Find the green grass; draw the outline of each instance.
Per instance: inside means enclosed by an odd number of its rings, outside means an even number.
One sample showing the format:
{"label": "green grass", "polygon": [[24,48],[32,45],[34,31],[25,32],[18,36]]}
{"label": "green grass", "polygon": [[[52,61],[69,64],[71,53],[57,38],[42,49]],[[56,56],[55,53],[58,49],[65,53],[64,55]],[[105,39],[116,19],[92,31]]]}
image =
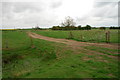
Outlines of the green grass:
{"label": "green grass", "polygon": [[[71,31],[73,35],[73,40],[81,41],[90,42],[106,42],[105,36],[105,32],[108,30],[102,30],[94,29],[96,30],[92,29],[94,30],[77,30]],[[70,31],[58,31],[48,30],[50,31],[46,30],[48,31],[32,31],[38,34],[42,34],[41,35],[55,38],[66,38],[64,39],[69,38]],[[118,36],[118,30],[110,30],[110,42],[113,43],[119,43]]]}
{"label": "green grass", "polygon": [[[76,51],[64,44],[52,42],[47,41],[38,39],[32,39],[35,47],[33,48],[32,49],[30,43],[30,39],[27,35],[26,32],[16,31],[9,31],[5,32],[3,31],[3,45],[3,51],[2,55],[3,63],[3,75],[2,73],[3,78],[117,78],[118,76],[118,60],[114,59],[104,55],[100,55],[93,53],[93,55],[88,55],[89,52],[88,51],[80,50],[76,50]],[[4,42],[7,38],[8,43],[9,42],[8,46],[9,46],[7,50],[5,47],[5,42]],[[88,60],[84,60],[84,58],[88,58]],[[101,61],[103,60],[107,60],[107,62]],[[114,52],[116,52],[116,50],[111,50]],[[101,59],[97,58],[99,57],[103,58]],[[78,54],[76,54],[74,53],[78,52]],[[101,50],[104,48],[100,48]]]}
{"label": "green grass", "polygon": [[116,49],[112,49],[100,47],[94,46],[85,46],[84,48],[92,50],[106,54],[116,56],[120,56],[120,54],[118,54],[120,51],[120,50]]}
{"label": "green grass", "polygon": [[[3,31],[2,34],[2,48],[6,48],[6,44],[7,45],[9,49],[13,50],[17,50],[20,49],[18,50],[28,48],[30,46],[30,42],[29,38],[25,32],[15,31]],[[16,46],[16,44],[17,44],[17,45]]]}

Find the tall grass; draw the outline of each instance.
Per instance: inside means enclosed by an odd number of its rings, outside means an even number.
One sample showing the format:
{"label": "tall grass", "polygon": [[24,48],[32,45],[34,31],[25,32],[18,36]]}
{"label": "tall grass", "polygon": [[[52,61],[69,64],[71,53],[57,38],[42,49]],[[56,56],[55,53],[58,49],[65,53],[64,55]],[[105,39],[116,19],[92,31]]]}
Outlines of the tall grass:
{"label": "tall grass", "polygon": [[[62,38],[66,39],[69,38],[70,32],[72,32],[73,38],[71,39],[79,41],[92,42],[106,42],[106,38],[105,33],[107,30],[102,30],[94,29],[96,30],[92,29],[94,30],[81,30],[67,31],[55,31],[51,30],[47,31],[32,31],[38,34],[42,34],[41,35],[55,38]],[[118,36],[118,30],[109,30],[110,32],[110,42],[113,43],[119,43]]]}

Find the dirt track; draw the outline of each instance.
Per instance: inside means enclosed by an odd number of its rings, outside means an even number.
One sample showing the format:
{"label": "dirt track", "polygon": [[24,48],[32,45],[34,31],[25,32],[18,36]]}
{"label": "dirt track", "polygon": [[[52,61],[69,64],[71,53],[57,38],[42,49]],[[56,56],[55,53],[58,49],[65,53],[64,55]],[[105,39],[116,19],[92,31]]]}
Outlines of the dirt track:
{"label": "dirt track", "polygon": [[118,49],[118,45],[117,44],[113,44],[101,43],[94,43],[84,42],[80,42],[72,40],[64,39],[58,39],[44,36],[34,33],[30,32],[28,32],[28,35],[34,38],[43,39],[44,40],[51,41],[55,42],[62,43],[74,46],[98,46],[110,48],[114,49]]}
{"label": "dirt track", "polygon": [[41,39],[54,42],[62,43],[66,44],[71,47],[75,49],[79,49],[86,50],[90,53],[96,53],[102,55],[106,55],[113,58],[116,56],[113,56],[102,53],[90,50],[84,49],[83,46],[99,46],[113,49],[118,49],[118,45],[117,44],[113,44],[101,43],[94,43],[84,42],[80,42],[72,40],[64,39],[58,39],[44,36],[31,32],[28,32],[28,35],[33,38]]}

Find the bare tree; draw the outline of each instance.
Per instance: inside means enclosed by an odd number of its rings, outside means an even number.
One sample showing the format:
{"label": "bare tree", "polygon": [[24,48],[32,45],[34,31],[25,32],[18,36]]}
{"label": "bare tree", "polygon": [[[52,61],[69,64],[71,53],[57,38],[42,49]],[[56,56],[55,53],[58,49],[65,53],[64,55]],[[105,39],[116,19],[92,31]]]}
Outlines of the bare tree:
{"label": "bare tree", "polygon": [[64,22],[63,22],[60,24],[64,27],[68,27],[76,25],[75,24],[74,20],[69,16],[67,17],[66,17]]}

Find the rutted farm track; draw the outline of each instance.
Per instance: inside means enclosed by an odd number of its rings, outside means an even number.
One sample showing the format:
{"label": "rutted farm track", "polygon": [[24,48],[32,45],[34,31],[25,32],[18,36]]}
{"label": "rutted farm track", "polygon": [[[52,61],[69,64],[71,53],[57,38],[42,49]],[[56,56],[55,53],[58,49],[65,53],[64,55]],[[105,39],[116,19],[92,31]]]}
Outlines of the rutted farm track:
{"label": "rutted farm track", "polygon": [[[84,42],[80,42],[72,40],[64,39],[58,39],[44,36],[31,32],[27,32],[28,35],[33,38],[41,39],[54,42],[62,43],[66,44],[70,47],[74,49],[87,51],[88,53],[86,54],[90,55],[88,54],[93,54],[93,53],[101,55],[105,55],[112,58],[118,58],[115,56],[109,55],[99,52],[87,49],[83,48],[86,46],[94,46],[107,48],[112,49],[118,49],[118,45],[117,44],[113,44],[101,43],[94,43]],[[78,53],[77,51],[76,53]]]}

